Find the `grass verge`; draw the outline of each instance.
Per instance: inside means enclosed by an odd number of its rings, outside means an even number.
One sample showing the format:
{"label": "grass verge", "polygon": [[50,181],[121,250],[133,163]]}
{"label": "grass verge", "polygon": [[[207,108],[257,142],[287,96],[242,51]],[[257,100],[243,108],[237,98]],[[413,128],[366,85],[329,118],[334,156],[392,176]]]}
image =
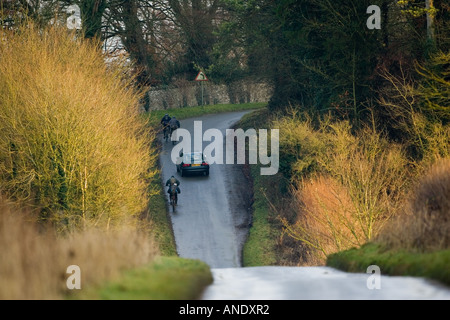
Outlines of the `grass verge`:
{"label": "grass verge", "polygon": [[152,263],[148,265],[123,272],[120,276],[113,280],[106,283],[99,288],[90,288],[79,292],[69,297],[70,299],[91,300],[188,300],[197,299],[202,293],[206,286],[212,283],[213,279],[208,265],[201,261],[197,260],[172,257],[159,257]]}
{"label": "grass verge", "polygon": [[250,169],[253,182],[254,197],[252,223],[252,227],[250,228],[248,237],[243,249],[243,266],[255,266],[274,265],[277,261],[275,252],[276,238],[276,232],[270,222],[270,212],[268,204],[263,191],[267,182],[259,173],[259,166],[252,166]]}
{"label": "grass verge", "polygon": [[395,250],[384,248],[381,244],[369,243],[358,249],[354,248],[329,255],[327,259],[327,265],[336,268],[349,272],[366,272],[368,266],[373,265],[379,266],[382,274],[422,277],[438,281],[446,285],[450,285],[450,270],[448,267],[450,263],[450,250],[441,250],[433,252],[420,253],[397,249]]}
{"label": "grass verge", "polygon": [[[268,199],[266,198],[267,190],[273,186],[273,176],[262,176],[260,173],[260,165],[249,165],[249,175],[252,180],[253,190],[253,200],[252,227],[250,228],[248,237],[243,249],[243,266],[254,266],[273,265],[277,264],[276,246],[277,242],[277,231],[273,223]],[[269,114],[267,108],[263,108],[246,115],[234,126],[246,130],[250,128],[268,128],[269,118]]]}
{"label": "grass verge", "polygon": [[148,210],[146,211],[147,219],[151,221],[153,234],[160,251],[163,256],[177,256],[176,246],[169,214],[166,199],[161,181],[160,172],[158,168],[158,172],[154,177],[152,185],[153,192],[152,190],[150,197]]}

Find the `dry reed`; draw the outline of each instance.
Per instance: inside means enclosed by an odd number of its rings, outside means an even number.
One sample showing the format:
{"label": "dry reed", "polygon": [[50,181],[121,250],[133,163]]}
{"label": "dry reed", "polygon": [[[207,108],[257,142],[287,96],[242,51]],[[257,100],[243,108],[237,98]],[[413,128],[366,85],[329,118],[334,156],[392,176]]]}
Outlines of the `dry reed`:
{"label": "dry reed", "polygon": [[158,253],[157,247],[150,235],[143,230],[128,228],[111,231],[92,229],[75,232],[62,236],[48,230],[44,233],[29,213],[13,209],[3,201],[0,202],[0,299],[4,300],[23,299],[63,299],[72,291],[67,288],[66,282],[70,275],[67,271],[67,267],[71,265],[79,265],[81,272],[81,290],[86,289],[118,275],[122,270],[139,266],[151,262]]}

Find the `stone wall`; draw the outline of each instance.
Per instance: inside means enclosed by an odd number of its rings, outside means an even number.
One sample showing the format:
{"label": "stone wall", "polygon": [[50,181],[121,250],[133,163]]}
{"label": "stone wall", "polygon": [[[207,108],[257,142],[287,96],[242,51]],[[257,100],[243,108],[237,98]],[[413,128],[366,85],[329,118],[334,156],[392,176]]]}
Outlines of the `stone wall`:
{"label": "stone wall", "polygon": [[209,81],[199,82],[179,81],[171,86],[163,89],[159,88],[149,90],[147,96],[148,110],[155,110],[181,108],[185,107],[198,106],[202,104],[202,83],[203,85],[203,105],[244,103],[257,102],[268,102],[272,93],[271,87],[267,84],[248,81],[237,81],[229,85],[214,84]]}

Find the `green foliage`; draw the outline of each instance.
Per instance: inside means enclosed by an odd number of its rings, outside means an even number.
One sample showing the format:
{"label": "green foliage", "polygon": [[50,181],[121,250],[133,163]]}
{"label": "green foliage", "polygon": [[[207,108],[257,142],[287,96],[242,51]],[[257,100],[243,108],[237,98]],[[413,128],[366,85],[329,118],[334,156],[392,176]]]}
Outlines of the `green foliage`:
{"label": "green foliage", "polygon": [[422,76],[419,88],[418,89],[418,94],[422,101],[421,101],[427,111],[433,113],[438,118],[442,120],[445,124],[450,122],[450,102],[449,104],[450,96],[450,52],[440,52],[433,56],[424,66],[420,65],[417,67],[418,73]]}
{"label": "green foliage", "polygon": [[374,71],[377,61],[373,57],[383,51],[380,33],[370,31],[366,27],[366,8],[371,4],[380,4],[375,1],[347,1],[336,3],[324,0],[308,1],[285,0],[276,2],[266,1],[257,1],[245,4],[238,1],[233,1],[235,17],[233,30],[239,29],[245,40],[237,45],[244,48],[249,58],[248,67],[253,60],[260,68],[263,64],[265,76],[274,82],[275,91],[270,104],[272,109],[294,105],[300,105],[314,111],[326,111],[333,107],[340,114],[349,114],[353,117],[360,117],[362,104],[372,94],[367,85]]}
{"label": "green foliage", "polygon": [[[436,15],[438,10],[433,6],[431,6],[428,8],[425,7],[425,1],[409,0],[398,0],[397,2],[401,7],[402,8],[401,12],[406,15],[409,15],[415,18],[428,14],[435,18]],[[432,4],[432,1],[429,2]]]}
{"label": "green foliage", "polygon": [[[219,81],[229,82],[239,77],[261,78],[265,79],[272,74],[271,70],[273,69],[271,49],[265,37],[274,32],[271,29],[271,22],[273,19],[273,6],[261,1],[227,0],[221,2],[223,7],[229,14],[226,20],[220,24],[217,33],[217,41],[212,52],[213,63],[210,68],[212,75]],[[278,36],[275,32],[274,37]]]}
{"label": "green foliage", "polygon": [[110,300],[189,300],[198,299],[201,295],[206,286],[212,283],[213,279],[208,265],[201,261],[174,257],[162,257],[149,264],[141,267],[126,271],[119,277],[111,281],[105,282],[98,286],[82,290],[79,294],[74,295],[69,299]]}
{"label": "green foliage", "polygon": [[[284,109],[293,106],[314,115],[331,113],[336,118],[349,119],[356,129],[364,122],[373,122],[377,115],[383,123],[389,124],[383,130],[392,131],[389,125],[393,119],[388,115],[379,113],[377,103],[381,92],[393,85],[380,74],[380,70],[386,70],[394,76],[402,77],[402,67],[407,74],[414,74],[414,61],[418,61],[430,71],[426,58],[436,49],[448,50],[448,8],[443,1],[436,1],[428,10],[423,1],[405,1],[401,2],[348,0],[337,2],[323,0],[241,1],[226,1],[225,8],[231,12],[231,20],[222,26],[218,48],[221,53],[214,66],[220,75],[245,74],[263,76],[274,84],[274,92],[269,105],[271,110]],[[365,11],[369,5],[378,5],[381,9],[381,30],[369,30],[366,26],[368,15]],[[430,45],[426,25],[426,14],[433,20],[433,41],[435,45]],[[418,18],[401,14],[401,10],[413,10]],[[438,94],[440,87],[435,79],[434,94]],[[416,73],[411,81],[421,81]],[[239,51],[239,55],[231,54]]]}
{"label": "green foliage", "polygon": [[352,249],[330,255],[327,260],[327,265],[350,272],[366,272],[368,266],[373,265],[379,266],[383,274],[403,276],[410,276],[423,277],[439,281],[450,286],[450,275],[448,265],[450,262],[450,250],[444,250],[420,254],[399,249],[389,249],[382,245],[373,243],[370,243],[363,246],[359,249]]}
{"label": "green foliage", "polygon": [[207,71],[213,78],[226,83],[230,83],[238,79],[248,76],[248,68],[245,62],[247,58],[243,49],[244,44],[244,40],[239,30],[239,26],[234,22],[223,22],[219,27],[219,29],[216,33],[217,38],[220,39],[213,47],[212,58],[213,62],[209,67]]}

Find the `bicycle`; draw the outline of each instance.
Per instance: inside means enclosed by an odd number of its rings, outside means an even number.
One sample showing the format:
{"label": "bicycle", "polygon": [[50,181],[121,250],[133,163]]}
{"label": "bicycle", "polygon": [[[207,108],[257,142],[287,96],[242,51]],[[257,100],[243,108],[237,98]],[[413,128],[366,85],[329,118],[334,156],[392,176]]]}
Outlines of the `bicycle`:
{"label": "bicycle", "polygon": [[[176,127],[170,127],[169,132],[169,133],[171,139],[173,134],[178,128]],[[176,140],[174,140],[176,139],[172,140],[172,145],[175,145],[176,144]]]}
{"label": "bicycle", "polygon": [[163,134],[165,142],[167,142],[169,140],[170,136],[170,129],[167,125],[165,126],[164,126],[163,130]]}
{"label": "bicycle", "polygon": [[171,184],[169,191],[170,189],[170,204],[172,207],[173,212],[175,213],[175,208],[177,204],[177,192],[179,191],[178,188],[177,184],[176,183],[172,185]]}
{"label": "bicycle", "polygon": [[177,202],[176,204],[177,200],[176,193],[172,193],[171,196],[171,203],[173,212],[175,213],[175,208],[177,204]]}

